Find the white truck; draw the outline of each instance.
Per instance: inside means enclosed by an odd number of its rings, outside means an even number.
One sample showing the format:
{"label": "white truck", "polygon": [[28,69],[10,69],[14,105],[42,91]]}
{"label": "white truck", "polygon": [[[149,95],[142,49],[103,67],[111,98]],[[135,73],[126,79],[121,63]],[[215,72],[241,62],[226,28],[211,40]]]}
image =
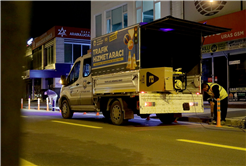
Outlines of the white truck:
{"label": "white truck", "polygon": [[74,112],[100,112],[114,124],[119,125],[128,120],[134,118],[134,113],[143,118],[147,117],[151,114],[156,114],[159,119],[164,123],[172,123],[177,117],[181,117],[183,113],[199,113],[204,112],[203,99],[201,92],[201,77],[202,73],[201,58],[201,49],[204,37],[210,35],[230,31],[230,29],[208,25],[167,16],[167,17],[148,23],[141,23],[95,38],[91,40],[91,52],[78,58],[75,62],[68,76],[61,76],[62,87],[60,92],[59,105],[63,118],[72,118]]}

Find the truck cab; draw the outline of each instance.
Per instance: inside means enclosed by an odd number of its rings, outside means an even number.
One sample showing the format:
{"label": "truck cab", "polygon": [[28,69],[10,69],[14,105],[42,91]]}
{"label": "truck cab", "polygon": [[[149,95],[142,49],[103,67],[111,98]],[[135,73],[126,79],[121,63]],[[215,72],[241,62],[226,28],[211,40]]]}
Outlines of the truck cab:
{"label": "truck cab", "polygon": [[83,56],[76,59],[67,77],[63,76],[61,77],[61,81],[62,85],[59,102],[59,107],[62,108],[62,114],[63,118],[71,118],[73,114],[72,110],[75,111],[94,111],[96,110],[94,105],[93,104],[92,82],[91,71],[91,54],[89,53]]}

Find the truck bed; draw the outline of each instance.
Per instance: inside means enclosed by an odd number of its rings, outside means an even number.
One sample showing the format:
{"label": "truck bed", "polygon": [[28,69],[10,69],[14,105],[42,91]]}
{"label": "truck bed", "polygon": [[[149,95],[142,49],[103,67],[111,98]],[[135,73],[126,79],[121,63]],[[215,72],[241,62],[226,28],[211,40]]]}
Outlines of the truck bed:
{"label": "truck bed", "polygon": [[118,73],[108,74],[96,76],[91,77],[93,78],[94,85],[93,88],[93,93],[94,95],[101,94],[112,93],[110,94],[117,93],[118,93],[139,92],[138,85],[138,80],[139,70],[135,70],[133,71],[120,72]]}

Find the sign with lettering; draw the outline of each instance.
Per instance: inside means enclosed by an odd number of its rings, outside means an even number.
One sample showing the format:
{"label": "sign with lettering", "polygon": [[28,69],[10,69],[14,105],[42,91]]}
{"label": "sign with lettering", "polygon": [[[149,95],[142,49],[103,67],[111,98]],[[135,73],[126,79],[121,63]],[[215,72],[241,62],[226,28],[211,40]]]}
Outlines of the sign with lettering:
{"label": "sign with lettering", "polygon": [[245,38],[246,36],[246,26],[245,21],[241,21],[244,20],[246,20],[246,10],[244,10],[230,14],[214,18],[207,20],[202,21],[199,23],[205,23],[208,25],[221,26],[219,27],[231,28],[232,30],[228,32],[205,36],[204,45],[215,43],[228,41]]}
{"label": "sign with lettering", "polygon": [[59,26],[55,26],[56,36],[57,37],[70,38],[85,39],[90,40],[90,29],[80,28],[69,27]]}
{"label": "sign with lettering", "polygon": [[32,50],[37,49],[35,48],[39,47],[52,39],[56,37],[67,38],[83,39],[90,40],[90,29],[80,28],[69,27],[59,26],[54,26],[46,32],[40,36],[35,38],[32,44]]}
{"label": "sign with lettering", "polygon": [[139,28],[137,27],[138,26],[134,27],[133,26],[128,28],[121,31],[117,31],[101,37],[96,38],[92,40],[91,52],[92,58],[92,75],[99,75],[108,73],[112,73],[122,71],[133,70],[138,68],[139,64],[138,59],[139,61],[139,48],[138,44],[133,42],[134,40],[138,35],[139,34],[134,34],[138,32],[139,31],[134,31],[134,28]]}
{"label": "sign with lettering", "polygon": [[211,44],[203,46],[202,49],[202,54],[207,53],[212,53],[216,52],[225,51],[229,50],[236,49],[246,48],[246,40],[245,38],[243,39],[239,39],[231,41],[224,42]]}

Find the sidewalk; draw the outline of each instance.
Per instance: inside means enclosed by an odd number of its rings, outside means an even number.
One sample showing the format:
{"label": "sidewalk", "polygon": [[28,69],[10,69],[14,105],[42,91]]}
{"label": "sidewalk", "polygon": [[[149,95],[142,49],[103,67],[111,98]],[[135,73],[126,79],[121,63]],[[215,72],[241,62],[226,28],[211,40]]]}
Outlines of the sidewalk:
{"label": "sidewalk", "polygon": [[[236,127],[245,128],[246,126],[244,126],[245,120],[243,124],[243,119],[246,118],[246,106],[243,102],[243,104],[230,104],[229,102],[228,106],[228,110],[226,120],[226,126]],[[210,123],[211,121],[211,113],[210,107],[208,104],[204,103],[204,112],[202,113],[183,113],[181,118],[178,119],[178,121],[198,122],[206,123]],[[30,107],[32,108],[30,109],[38,109],[38,105],[37,100],[35,101],[31,101]],[[45,101],[41,102],[40,100],[40,110],[47,110],[47,106],[46,101],[44,102]],[[56,103],[56,107],[53,108],[50,104],[49,106],[49,110],[52,111],[60,111],[59,106],[58,108],[58,103]],[[26,101],[24,101],[23,106],[24,109],[28,109],[28,102]],[[156,116],[155,114],[151,114],[150,118],[156,118]]]}
{"label": "sidewalk", "polygon": [[[237,127],[242,128],[246,128],[245,120],[244,122],[243,119],[246,118],[246,103],[244,102],[229,102],[228,105],[228,107],[226,121],[226,126]],[[204,102],[204,113],[184,113],[182,114],[182,118],[180,118],[177,120],[183,121],[196,122],[200,122],[207,123],[211,124],[211,119],[212,119],[211,115],[211,111],[210,106],[208,102]]]}
{"label": "sidewalk", "polygon": [[[30,109],[34,109],[38,110],[38,101],[36,100],[32,100],[30,103]],[[40,101],[40,110],[47,110],[47,105],[46,101]],[[58,103],[56,103],[55,107],[51,107],[53,106],[50,104],[49,105],[49,110],[52,111],[52,110],[55,111],[60,111],[60,108],[58,107]],[[28,109],[28,101],[23,101],[23,107],[24,109]]]}

